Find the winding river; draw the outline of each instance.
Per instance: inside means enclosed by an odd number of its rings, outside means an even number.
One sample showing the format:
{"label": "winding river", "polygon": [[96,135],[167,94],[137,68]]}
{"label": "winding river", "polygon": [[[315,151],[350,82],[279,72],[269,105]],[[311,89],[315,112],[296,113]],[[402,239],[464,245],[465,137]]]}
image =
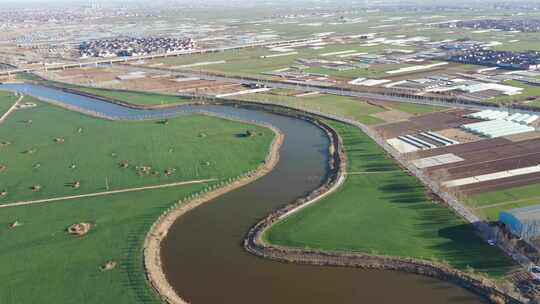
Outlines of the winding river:
{"label": "winding river", "polygon": [[425,304],[452,303],[485,303],[482,299],[464,289],[442,281],[421,276],[391,271],[363,270],[348,268],[284,264],[256,257],[243,250],[242,241],[249,228],[260,219],[269,213],[317,188],[325,178],[327,170],[327,156],[328,138],[319,128],[305,121],[261,111],[225,106],[186,106],[157,110],[139,110],[127,108],[95,99],[40,86],[27,84],[3,84],[0,88],[19,91],[52,102],[115,119],[143,119],[169,117],[189,112],[205,111],[246,121],[255,121],[269,123],[279,128],[286,136],[280,151],[280,161],[272,172],[248,185],[220,197],[190,212],[176,221],[162,245],[162,259],[167,279],[181,297],[194,304],[211,303],[397,303]]}

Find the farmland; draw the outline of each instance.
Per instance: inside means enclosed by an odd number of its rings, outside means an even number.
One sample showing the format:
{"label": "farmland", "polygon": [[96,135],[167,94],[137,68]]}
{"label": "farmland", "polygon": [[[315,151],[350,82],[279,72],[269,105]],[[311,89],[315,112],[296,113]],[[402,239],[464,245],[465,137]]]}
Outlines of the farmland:
{"label": "farmland", "polygon": [[353,251],[393,256],[407,256],[425,259],[444,261],[457,268],[464,269],[468,266],[495,277],[504,276],[512,267],[512,263],[495,249],[481,242],[475,235],[471,226],[462,221],[447,209],[429,201],[424,194],[425,189],[412,177],[403,172],[396,171],[397,167],[394,162],[386,158],[382,150],[365,135],[355,128],[337,123],[330,123],[342,137],[350,162],[348,166],[349,174],[344,185],[330,196],[271,227],[265,235],[266,241],[278,245],[328,250]]}
{"label": "farmland", "polygon": [[240,97],[243,99],[256,101],[273,102],[322,112],[357,121],[369,125],[378,124],[386,121],[373,114],[388,112],[388,109],[413,115],[434,112],[442,110],[440,107],[421,105],[403,103],[385,102],[379,106],[377,102],[369,103],[358,98],[324,94],[300,97],[291,96],[292,92],[282,92],[274,89],[270,94],[266,93],[251,94]]}
{"label": "farmland", "polygon": [[261,94],[251,94],[245,96],[246,99],[251,100],[272,101],[293,106],[315,110],[352,119],[367,124],[375,124],[383,122],[382,120],[369,115],[383,111],[385,109],[371,105],[365,102],[354,98],[331,95],[321,95],[305,97],[299,97],[279,95]]}
{"label": "farmland", "polygon": [[[292,54],[288,56],[262,58],[260,57],[273,54],[280,54],[264,48],[258,48],[226,51],[222,52],[203,54],[175,57],[155,60],[156,63],[164,64],[170,67],[175,67],[196,70],[203,70],[223,72],[238,75],[250,75],[263,73],[289,67],[294,64],[298,58],[312,58],[331,59],[335,60],[340,58],[333,56],[323,56],[326,54],[343,51],[354,50],[360,52],[374,52],[384,50],[383,46],[362,46],[358,43],[346,43],[342,44],[331,44],[327,45],[321,50],[315,50],[307,48],[301,48],[295,49],[296,54]],[[385,71],[405,66],[407,65],[392,65],[381,68],[371,68],[365,69],[361,68],[347,71],[337,71],[321,68],[314,68],[306,70],[306,72],[315,73],[323,73],[335,76],[346,76],[352,78],[366,76],[383,76]]]}
{"label": "farmland", "polygon": [[96,88],[81,87],[79,88],[75,88],[83,92],[115,99],[125,102],[138,105],[150,105],[171,104],[180,103],[188,101],[190,99],[180,96],[168,95],[145,92],[111,90]]}
{"label": "farmland", "polygon": [[83,86],[62,82],[47,80],[37,77],[31,74],[23,74],[18,78],[22,79],[31,80],[40,84],[51,85],[59,87],[71,89],[95,95],[114,99],[131,104],[147,106],[167,104],[174,104],[188,101],[191,99],[184,97],[175,95],[161,94],[150,92],[126,90],[116,90],[103,88]]}
{"label": "farmland", "polygon": [[[494,98],[489,100],[491,102],[501,103],[519,101],[523,101],[530,98],[535,99],[540,98],[540,89],[538,86],[530,85],[525,84],[521,82],[512,80],[504,83],[508,85],[521,88],[523,89],[522,93],[514,96],[503,96]],[[537,103],[533,102],[527,104],[530,105],[535,106]]]}
{"label": "farmland", "polygon": [[474,208],[487,219],[494,221],[498,220],[500,211],[515,208],[525,207],[531,205],[537,204],[540,198],[540,188],[537,183],[531,185],[521,186],[512,188],[488,192],[478,194],[471,196],[468,200],[468,204]]}

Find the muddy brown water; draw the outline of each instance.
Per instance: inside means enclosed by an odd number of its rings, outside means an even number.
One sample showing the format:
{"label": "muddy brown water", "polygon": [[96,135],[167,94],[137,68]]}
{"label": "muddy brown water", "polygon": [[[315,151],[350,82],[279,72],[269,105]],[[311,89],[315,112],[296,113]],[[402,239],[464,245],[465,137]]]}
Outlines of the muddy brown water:
{"label": "muddy brown water", "polygon": [[256,257],[244,251],[242,243],[245,234],[252,225],[271,212],[317,188],[325,178],[327,170],[327,157],[328,139],[320,129],[305,121],[260,111],[219,106],[185,107],[155,111],[129,109],[94,99],[39,86],[27,85],[0,85],[0,88],[21,91],[34,96],[74,106],[83,111],[95,112],[112,118],[133,120],[166,117],[199,110],[207,111],[226,116],[269,123],[279,128],[286,136],[280,152],[280,161],[272,172],[258,180],[195,209],[176,221],[162,245],[162,259],[165,273],[170,283],[181,297],[194,304],[213,303],[405,303],[418,304],[461,303],[486,303],[483,299],[462,288],[443,281],[416,275],[392,271],[364,270],[349,268],[285,264]]}
{"label": "muddy brown water", "polygon": [[325,177],[327,170],[327,149],[329,142],[322,130],[307,122],[272,114],[241,110],[237,110],[237,114],[245,115],[278,127],[285,135],[280,161],[271,173],[242,188],[227,194],[192,211],[176,221],[162,245],[162,258],[167,279],[180,296],[191,303],[389,303],[484,303],[481,299],[466,290],[445,282],[425,277],[397,272],[286,264],[270,261],[249,254],[242,248],[242,241],[249,228],[261,218],[276,209],[318,187]]}

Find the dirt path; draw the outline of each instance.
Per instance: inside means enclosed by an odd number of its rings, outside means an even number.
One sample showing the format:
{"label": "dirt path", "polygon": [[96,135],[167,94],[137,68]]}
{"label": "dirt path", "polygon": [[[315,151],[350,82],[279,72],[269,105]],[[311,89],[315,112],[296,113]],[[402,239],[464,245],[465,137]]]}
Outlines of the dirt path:
{"label": "dirt path", "polygon": [[196,180],[180,182],[159,185],[140,187],[109,191],[93,193],[61,197],[29,201],[23,201],[1,205],[0,204],[0,208],[4,208],[20,206],[27,205],[38,204],[76,199],[109,195],[115,194],[132,192],[173,187],[192,184],[204,183],[218,180],[216,179],[205,179],[203,180]]}
{"label": "dirt path", "polygon": [[0,123],[4,122],[11,113],[12,112],[16,109],[16,107],[20,101],[24,98],[24,95],[21,94],[21,95],[17,101],[0,117]]}

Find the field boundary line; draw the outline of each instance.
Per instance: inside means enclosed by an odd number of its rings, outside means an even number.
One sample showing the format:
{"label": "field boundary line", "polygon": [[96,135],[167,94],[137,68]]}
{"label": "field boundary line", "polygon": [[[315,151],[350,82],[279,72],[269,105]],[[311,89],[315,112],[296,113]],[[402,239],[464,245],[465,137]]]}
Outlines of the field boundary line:
{"label": "field boundary line", "polygon": [[21,94],[21,95],[13,105],[0,117],[0,123],[4,122],[7,118],[16,108],[19,103],[24,97],[25,96]]}
{"label": "field boundary line", "polygon": [[218,179],[204,179],[202,180],[195,180],[187,181],[165,184],[132,188],[100,192],[77,195],[60,197],[44,199],[28,201],[23,201],[11,203],[0,205],[0,208],[4,208],[20,206],[53,202],[84,198],[102,196],[110,195],[114,194],[134,192],[148,190],[166,188],[192,184],[206,183],[207,182],[215,181]]}
{"label": "field boundary line", "polygon": [[488,208],[500,206],[509,204],[516,203],[525,202],[531,200],[536,200],[540,197],[538,196],[534,196],[536,197],[520,199],[509,201],[498,203],[493,204],[489,205],[485,205],[474,208],[474,210],[488,209]]}
{"label": "field boundary line", "polygon": [[506,160],[517,158],[525,157],[537,154],[540,154],[540,152],[529,152],[531,153],[518,154],[506,157],[498,158],[491,160],[489,160],[478,162],[471,164],[462,164],[454,167],[448,168],[453,170],[456,169],[460,169],[471,166],[475,165],[484,164]]}
{"label": "field boundary line", "polygon": [[343,174],[350,175],[354,175],[371,174],[379,174],[392,173],[405,172],[402,170],[388,170],[386,171],[360,171],[346,172]]}

